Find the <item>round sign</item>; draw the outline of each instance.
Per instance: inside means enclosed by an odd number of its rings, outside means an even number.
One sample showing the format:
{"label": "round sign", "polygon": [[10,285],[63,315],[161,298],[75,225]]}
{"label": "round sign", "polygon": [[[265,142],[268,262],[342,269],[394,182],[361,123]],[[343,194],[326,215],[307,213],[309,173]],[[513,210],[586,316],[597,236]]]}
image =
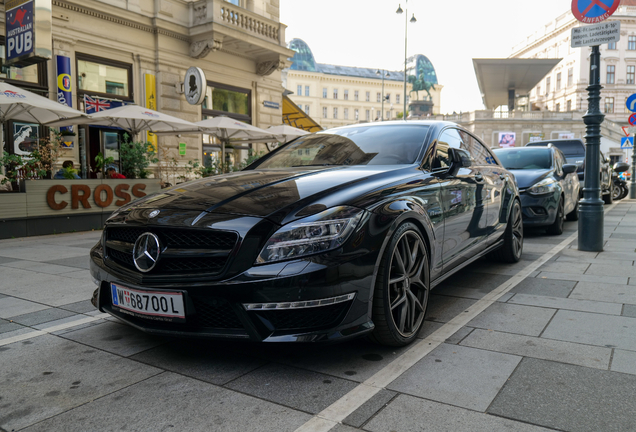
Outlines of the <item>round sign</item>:
{"label": "round sign", "polygon": [[632,112],[636,112],[636,94],[633,94],[627,98],[626,101],[626,106],[628,110]]}
{"label": "round sign", "polygon": [[620,0],[573,0],[571,9],[575,18],[580,21],[587,24],[592,24],[602,22],[613,14],[617,9],[620,4]]}
{"label": "round sign", "polygon": [[184,83],[184,91],[187,102],[193,105],[198,105],[202,103],[206,95],[207,83],[205,75],[202,69],[197,67],[190,67],[185,74]]}
{"label": "round sign", "polygon": [[636,113],[632,114],[631,114],[628,120],[629,124],[633,126],[636,126]]}

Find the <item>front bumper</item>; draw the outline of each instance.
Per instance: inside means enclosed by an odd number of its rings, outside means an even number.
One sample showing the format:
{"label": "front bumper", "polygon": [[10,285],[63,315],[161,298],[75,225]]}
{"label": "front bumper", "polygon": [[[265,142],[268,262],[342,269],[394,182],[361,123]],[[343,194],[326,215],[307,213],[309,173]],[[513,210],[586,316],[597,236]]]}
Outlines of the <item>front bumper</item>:
{"label": "front bumper", "polygon": [[[91,254],[90,270],[93,279],[99,284],[94,296],[94,304],[100,311],[109,313],[132,326],[146,332],[159,335],[276,342],[310,342],[339,340],[355,337],[373,330],[374,326],[370,319],[370,300],[372,293],[374,264],[378,254],[370,253],[347,262],[317,257],[300,260],[256,266],[228,280],[187,282],[172,281],[152,284],[138,283],[119,277],[105,264],[96,247]],[[156,321],[139,315],[135,315],[112,304],[110,291],[111,282],[133,289],[152,291],[180,291],[184,294],[186,323]],[[355,295],[352,300],[301,308],[248,310],[244,304],[294,302],[336,298],[351,293]]]}
{"label": "front bumper", "polygon": [[537,227],[544,226],[548,226],[554,223],[557,213],[557,208],[560,197],[560,192],[546,194],[538,196],[531,195],[524,191],[520,194],[522,209],[522,217],[524,225]]}

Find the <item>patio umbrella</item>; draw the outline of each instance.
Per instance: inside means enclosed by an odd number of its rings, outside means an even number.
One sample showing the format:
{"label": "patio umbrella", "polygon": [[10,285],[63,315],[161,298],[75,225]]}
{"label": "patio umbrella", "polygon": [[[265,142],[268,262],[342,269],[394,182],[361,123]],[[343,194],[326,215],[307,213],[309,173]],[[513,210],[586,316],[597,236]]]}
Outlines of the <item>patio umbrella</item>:
{"label": "patio umbrella", "polygon": [[221,161],[225,162],[225,145],[231,141],[250,142],[263,142],[268,140],[275,139],[274,135],[270,132],[248,124],[224,116],[220,116],[203,120],[195,123],[200,128],[203,133],[209,134],[214,136],[221,141]]}
{"label": "patio umbrella", "polygon": [[279,142],[285,143],[300,136],[306,135],[310,133],[304,130],[297,128],[291,126],[286,124],[284,124],[277,126],[270,126],[267,130],[267,132],[274,134]]}
{"label": "patio umbrella", "polygon": [[134,136],[143,131],[170,133],[180,133],[187,130],[199,130],[195,124],[185,120],[143,107],[136,105],[127,105],[103,111],[80,118],[71,118],[61,121],[54,121],[47,124],[47,126],[64,126],[84,124],[103,126],[116,127],[123,129],[129,132]]}
{"label": "patio umbrella", "polygon": [[[4,122],[11,120],[44,124],[51,121],[69,117],[84,116],[81,112],[55,101],[4,82],[0,82],[0,141],[2,141],[4,136],[3,131]],[[2,142],[0,147],[4,148],[4,142]]]}

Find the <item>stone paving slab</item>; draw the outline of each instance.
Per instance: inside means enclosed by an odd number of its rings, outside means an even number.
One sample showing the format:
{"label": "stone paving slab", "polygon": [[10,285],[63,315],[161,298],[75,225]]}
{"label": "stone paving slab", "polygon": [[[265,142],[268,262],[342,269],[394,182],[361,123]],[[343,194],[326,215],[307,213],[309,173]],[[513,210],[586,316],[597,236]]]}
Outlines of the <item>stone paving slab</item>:
{"label": "stone paving slab", "polygon": [[606,347],[636,351],[636,318],[604,315],[582,312],[559,310],[542,335],[545,338]]}
{"label": "stone paving slab", "polygon": [[513,288],[511,290],[509,294],[515,293],[533,295],[544,295],[554,297],[558,297],[567,298],[574,288],[577,283],[574,281],[567,281],[546,279],[526,278]]}
{"label": "stone paving slab", "polygon": [[490,290],[494,289],[510,279],[511,276],[476,272],[470,270],[476,265],[474,264],[468,268],[454,275],[445,280],[439,287],[446,286],[451,286],[467,288],[477,288],[485,290]]}
{"label": "stone paving slab", "polygon": [[52,275],[17,269],[8,269],[17,272],[21,272],[19,275],[13,274],[8,276],[13,282],[7,282],[5,278],[6,274],[3,269],[3,276],[0,280],[0,292],[9,295],[53,306],[58,306],[74,302],[90,299],[95,288],[94,283],[89,279],[76,279],[68,278],[58,275]]}
{"label": "stone paving slab", "polygon": [[85,257],[77,257],[58,259],[47,260],[46,263],[50,264],[54,264],[71,267],[84,269],[89,270],[90,268],[90,259],[87,252]]}
{"label": "stone paving slab", "polygon": [[555,313],[554,309],[543,308],[528,306],[496,303],[487,308],[487,309],[467,324],[470,326],[490,330],[495,330],[531,336],[539,336],[546,326],[550,321]]}
{"label": "stone paving slab", "polygon": [[216,386],[172,373],[166,372],[106,396],[26,429],[25,432],[44,432],[57,431],[74,432],[97,431],[153,431],[232,432],[293,431],[310,419],[309,415]]}
{"label": "stone paving slab", "polygon": [[7,267],[23,269],[39,273],[43,273],[53,275],[61,274],[70,272],[78,270],[74,267],[67,266],[41,262],[37,262],[25,260],[17,260],[3,265],[5,267]]}
{"label": "stone paving slab", "polygon": [[129,357],[137,361],[217,385],[223,385],[266,364],[266,361],[232,352],[234,346],[228,343],[187,340],[181,341],[175,340]]}
{"label": "stone paving slab", "polygon": [[627,351],[623,350],[615,349],[613,354],[611,366],[610,370],[629,374],[636,375],[636,352],[632,351]]}
{"label": "stone paving slab", "polygon": [[[9,320],[4,320],[0,319],[0,334],[22,329],[24,326],[18,324]],[[4,339],[4,334],[3,337]]]}
{"label": "stone paving slab", "polygon": [[92,347],[126,357],[133,355],[158,346],[167,342],[166,338],[146,334],[127,325],[110,322],[102,322],[101,324],[66,333],[63,337]]}
{"label": "stone paving slab", "polygon": [[433,291],[429,299],[429,303],[427,313],[427,319],[431,321],[444,322],[448,322],[456,316],[476,303],[475,300],[459,298],[432,294],[437,292],[444,293],[441,289],[437,291]]}
{"label": "stone paving slab", "polygon": [[612,355],[612,349],[552,340],[536,337],[526,336],[509,333],[476,329],[466,338],[462,341],[461,345],[520,356],[538,358],[600,369],[608,369]]}
{"label": "stone paving slab", "polygon": [[[436,289],[435,293],[446,296],[458,297],[479,300],[492,291],[492,290],[469,288],[458,287],[452,286],[440,286],[438,291]],[[508,293],[500,298],[500,301],[507,301],[513,295]]]}
{"label": "stone paving slab", "polygon": [[[8,431],[17,430],[49,418],[160,373],[159,369],[144,365],[73,342],[63,340],[47,334],[33,339],[6,345],[2,353],[2,380],[0,380],[0,395],[3,408],[0,412],[0,427]],[[49,430],[69,430],[70,423],[63,427]]]}
{"label": "stone paving slab", "polygon": [[229,383],[226,387],[253,396],[306,412],[315,414],[320,412],[356,387],[358,383],[327,375],[276,364],[269,364],[237,379]]}
{"label": "stone paving slab", "polygon": [[480,432],[510,431],[527,432],[540,432],[549,430],[543,428],[503,418],[414,397],[406,395],[400,395],[366,425],[364,429],[373,432],[457,432],[461,431]]}
{"label": "stone paving slab", "polygon": [[344,419],[342,423],[356,427],[360,427],[380,410],[387,406],[390,402],[398,393],[384,389],[383,389],[375,395],[351,414]]}
{"label": "stone paving slab", "polygon": [[636,399],[633,392],[636,387],[636,376],[529,358],[524,358],[505,386],[488,409],[489,413],[516,420],[567,431],[626,431],[634,429],[634,412],[636,412]]}
{"label": "stone paving slab", "polygon": [[389,385],[388,389],[436,401],[474,410],[485,411],[520,361],[522,357],[506,354],[493,352],[456,345],[442,344]]}
{"label": "stone paving slab", "polygon": [[91,304],[90,300],[83,300],[73,303],[65,304],[58,306],[59,308],[79,313],[93,312],[98,310]]}
{"label": "stone paving slab", "polygon": [[564,256],[560,256],[555,260],[560,263],[565,262],[574,262],[579,263],[583,262],[591,264],[611,264],[619,266],[631,266],[634,264],[634,260],[620,260],[616,259],[606,258],[605,257],[604,253],[601,253],[599,257],[595,258],[591,257],[578,257]]}
{"label": "stone paving slab", "polygon": [[31,247],[11,248],[0,248],[0,256],[32,261],[45,261],[55,256],[58,259],[76,257],[85,257],[87,253],[86,249],[82,248],[66,246],[59,246],[41,243]]}
{"label": "stone paving slab", "polygon": [[13,317],[12,321],[25,326],[32,326],[45,323],[56,320],[73,316],[76,316],[76,313],[56,308],[49,308],[43,310]]}
{"label": "stone paving slab", "polygon": [[9,296],[0,299],[0,317],[5,319],[47,309],[49,308],[49,306],[42,304]]}
{"label": "stone paving slab", "polygon": [[631,317],[636,318],[636,305],[632,304],[625,304],[623,307],[622,316]]}
{"label": "stone paving slab", "polygon": [[611,302],[621,304],[629,304],[636,305],[636,287],[627,285],[607,284],[603,284],[584,282],[578,282],[576,286],[569,296],[570,298],[578,300],[586,300],[598,302]]}
{"label": "stone paving slab", "polygon": [[17,261],[17,259],[15,258],[8,257],[4,257],[0,256],[0,266]]}
{"label": "stone paving slab", "polygon": [[358,382],[362,382],[369,378],[393,361],[406,351],[410,347],[391,347],[383,346],[361,339],[356,339],[343,344],[323,345],[311,345],[285,344],[260,346],[256,345],[235,345],[235,351],[248,356],[261,358],[270,362],[274,362],[344,379]]}
{"label": "stone paving slab", "polygon": [[617,276],[636,277],[636,267],[628,265],[621,265],[617,263],[613,264],[590,264],[590,266],[585,272],[585,274],[590,275],[604,276],[606,275],[613,276]]}
{"label": "stone paving slab", "polygon": [[536,277],[539,279],[546,279],[567,280],[584,282],[601,283],[606,283],[621,284],[626,285],[628,281],[628,277],[608,276],[599,276],[587,275],[571,273],[566,273],[548,272],[542,271]]}
{"label": "stone paving slab", "polygon": [[570,262],[566,263],[558,262],[550,262],[552,263],[547,263],[537,269],[542,272],[572,273],[581,274],[585,272],[590,265],[591,264],[585,263],[574,263]]}
{"label": "stone paving slab", "polygon": [[623,308],[621,304],[597,301],[563,298],[544,296],[538,296],[523,294],[517,294],[507,302],[510,304],[518,304],[548,308],[570,310],[603,314],[612,315],[621,315]]}

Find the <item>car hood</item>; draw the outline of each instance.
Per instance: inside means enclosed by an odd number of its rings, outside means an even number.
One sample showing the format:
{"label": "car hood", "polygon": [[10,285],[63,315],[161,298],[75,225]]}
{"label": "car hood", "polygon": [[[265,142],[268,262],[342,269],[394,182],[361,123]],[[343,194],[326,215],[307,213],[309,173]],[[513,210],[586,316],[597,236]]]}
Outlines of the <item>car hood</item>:
{"label": "car hood", "polygon": [[[352,204],[355,199],[364,193],[391,182],[418,174],[415,166],[344,166],[323,168],[297,168],[243,171],[210,177],[184,183],[147,197],[132,204],[134,208],[144,208],[185,210],[215,213],[267,217],[279,223],[288,215],[291,206],[295,209],[312,203],[323,198],[321,208],[326,209],[331,205]],[[340,202],[334,202],[333,195],[337,195]]]}
{"label": "car hood", "polygon": [[536,183],[551,175],[553,171],[552,169],[537,169],[529,170],[523,169],[525,170],[510,170],[514,175],[516,179],[518,187],[521,189],[525,189],[531,187]]}

